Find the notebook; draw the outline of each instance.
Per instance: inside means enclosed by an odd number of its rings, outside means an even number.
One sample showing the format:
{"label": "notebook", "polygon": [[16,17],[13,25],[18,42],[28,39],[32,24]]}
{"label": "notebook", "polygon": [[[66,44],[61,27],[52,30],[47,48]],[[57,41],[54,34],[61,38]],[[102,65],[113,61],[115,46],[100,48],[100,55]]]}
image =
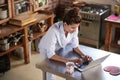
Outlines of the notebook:
{"label": "notebook", "polygon": [[85,64],[81,66],[75,66],[75,70],[76,69],[81,72],[85,70],[89,69],[96,66],[100,64],[109,56],[111,55],[109,54],[107,55],[102,57],[96,60],[91,61],[89,64]]}

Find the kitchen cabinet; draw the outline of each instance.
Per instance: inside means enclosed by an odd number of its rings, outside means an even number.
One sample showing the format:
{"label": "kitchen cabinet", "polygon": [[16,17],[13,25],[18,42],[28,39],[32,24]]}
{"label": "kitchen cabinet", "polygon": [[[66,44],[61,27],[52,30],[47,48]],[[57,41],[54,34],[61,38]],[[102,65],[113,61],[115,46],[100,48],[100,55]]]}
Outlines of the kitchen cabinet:
{"label": "kitchen cabinet", "polygon": [[13,17],[22,15],[23,14],[28,14],[32,13],[32,1],[30,0],[11,0],[12,7],[11,5],[12,9],[12,15]]}
{"label": "kitchen cabinet", "polygon": [[[17,45],[12,45],[10,46],[11,43],[8,42],[8,40],[9,38],[8,37],[10,37],[11,35],[14,35],[15,33],[20,32],[23,34],[23,28],[19,28],[17,26],[14,26],[14,25],[4,25],[4,27],[1,28],[1,34],[0,34],[0,45],[4,45],[7,46],[7,49],[5,50],[0,51],[0,56],[6,55],[5,54],[8,54],[10,52],[20,47],[23,46],[23,41],[20,41],[20,42],[19,41]],[[3,47],[3,46],[2,46]],[[5,48],[6,48],[6,47]]]}
{"label": "kitchen cabinet", "polygon": [[11,14],[11,0],[0,0],[0,24],[6,23],[9,19],[9,17],[10,19],[12,15]]}
{"label": "kitchen cabinet", "polygon": [[[34,16],[32,17],[36,19],[35,20],[29,23],[27,23],[24,25],[19,26],[21,25],[18,26],[19,25],[15,25],[19,27],[18,28],[18,29],[22,29],[24,35],[23,38],[22,44],[19,44],[21,45],[17,47],[19,47],[23,46],[24,48],[24,53],[25,63],[29,63],[30,62],[30,58],[29,55],[30,57],[29,52],[30,52],[28,46],[29,48],[29,41],[32,41],[43,36],[51,25],[53,24],[53,20],[54,14],[52,12],[39,10],[40,11],[36,12]],[[32,37],[29,36],[29,33],[30,29],[33,29],[33,27],[37,27],[32,25],[40,24],[42,22],[40,21],[45,21],[45,26],[46,26],[48,27],[44,30],[46,31],[40,31],[42,32],[38,31],[39,32],[35,31],[32,31]],[[11,24],[14,25],[16,24]],[[24,14],[23,16],[25,16]],[[21,18],[20,20],[22,20]]]}
{"label": "kitchen cabinet", "polygon": [[48,0],[33,0],[32,4],[33,2],[33,11],[35,12],[36,11],[45,9],[48,5]]}
{"label": "kitchen cabinet", "polygon": [[[33,10],[32,12],[32,7],[30,6],[33,6],[32,0],[5,0],[5,2],[4,4],[0,4],[0,7],[5,6],[7,6],[3,8],[8,9],[9,14],[8,14],[9,16],[8,17],[4,19],[0,19],[0,24],[5,24],[1,26],[0,27],[0,47],[1,49],[4,46],[6,48],[0,51],[0,56],[2,56],[6,54],[8,54],[12,51],[16,50],[18,48],[23,47],[24,49],[24,59],[25,63],[29,63],[30,61],[30,57],[29,53],[30,53],[28,46],[29,48],[29,42],[41,37],[45,34],[48,29],[53,23],[54,16],[53,12],[42,10],[40,10],[40,9],[34,12]],[[35,29],[37,27],[34,25],[38,25],[37,26],[39,30],[40,31],[34,31],[31,29]],[[44,22],[45,24],[41,26],[41,23]],[[20,36],[19,37],[17,36],[16,35],[16,34],[20,34]],[[16,40],[11,42],[10,40],[14,40],[14,39]],[[18,22],[21,24],[16,24]],[[22,39],[20,39],[18,38],[20,37]],[[32,31],[32,35],[31,32],[31,30]]]}
{"label": "kitchen cabinet", "polygon": [[[28,60],[27,62],[30,62],[29,55],[29,51],[28,47],[29,43],[28,45],[29,42],[28,37],[28,27],[30,27],[32,25],[39,23],[41,21],[46,20],[46,22],[47,30],[53,23],[53,17],[54,17],[53,13],[46,12],[42,11],[39,11],[37,15],[35,17],[36,21],[33,22],[22,27],[24,27],[24,32],[25,36],[24,39],[25,53],[29,56],[25,56],[29,59]],[[46,31],[42,32],[33,32],[33,37],[29,39],[31,40],[31,41],[43,36],[46,32]],[[34,27],[34,26],[33,25],[33,27]]]}

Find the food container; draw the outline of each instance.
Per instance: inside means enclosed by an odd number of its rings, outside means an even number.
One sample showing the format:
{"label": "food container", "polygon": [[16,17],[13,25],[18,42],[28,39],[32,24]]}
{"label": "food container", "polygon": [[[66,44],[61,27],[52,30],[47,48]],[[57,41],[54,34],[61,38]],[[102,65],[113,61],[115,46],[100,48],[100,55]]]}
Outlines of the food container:
{"label": "food container", "polygon": [[2,10],[0,13],[0,19],[4,19],[8,17],[7,10]]}
{"label": "food container", "polygon": [[7,44],[8,43],[8,39],[0,39],[0,44]]}
{"label": "food container", "polygon": [[0,51],[5,51],[9,49],[9,43],[5,44],[0,44]]}

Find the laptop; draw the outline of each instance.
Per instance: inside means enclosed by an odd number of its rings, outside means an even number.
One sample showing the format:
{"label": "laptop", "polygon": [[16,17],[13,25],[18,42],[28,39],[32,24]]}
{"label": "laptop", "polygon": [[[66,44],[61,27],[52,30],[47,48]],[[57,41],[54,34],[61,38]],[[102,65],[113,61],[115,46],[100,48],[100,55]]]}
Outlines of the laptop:
{"label": "laptop", "polygon": [[75,66],[74,68],[81,72],[93,67],[94,67],[100,64],[109,56],[111,55],[109,54],[107,55],[102,57],[96,60],[91,61],[89,64],[84,64],[81,66]]}

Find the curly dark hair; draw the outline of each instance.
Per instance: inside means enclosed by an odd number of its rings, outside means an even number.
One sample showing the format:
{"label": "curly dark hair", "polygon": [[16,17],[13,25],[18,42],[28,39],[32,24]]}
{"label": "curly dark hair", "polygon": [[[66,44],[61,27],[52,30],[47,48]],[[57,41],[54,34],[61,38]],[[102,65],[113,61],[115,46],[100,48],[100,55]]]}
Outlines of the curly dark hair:
{"label": "curly dark hair", "polygon": [[73,24],[77,24],[80,23],[82,18],[81,19],[80,10],[78,7],[73,7],[75,8],[70,9],[65,15],[63,19],[63,22],[65,22],[69,25]]}

